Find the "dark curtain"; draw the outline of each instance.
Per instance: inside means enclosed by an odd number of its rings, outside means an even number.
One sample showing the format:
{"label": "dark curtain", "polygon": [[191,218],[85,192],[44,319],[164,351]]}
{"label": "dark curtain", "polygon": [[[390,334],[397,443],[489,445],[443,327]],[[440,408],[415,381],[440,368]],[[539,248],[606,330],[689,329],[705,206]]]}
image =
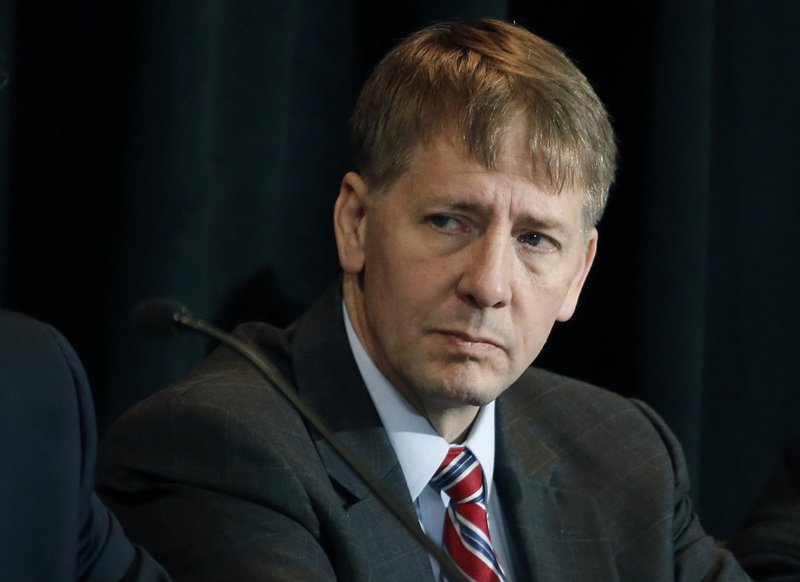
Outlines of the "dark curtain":
{"label": "dark curtain", "polygon": [[479,1],[402,2],[391,5],[359,1],[316,2],[147,0],[135,3],[60,3],[43,0],[0,0],[0,185],[0,304],[55,324],[76,345],[93,381],[101,431],[124,409],[188,371],[211,347],[203,338],[186,335],[170,340],[147,339],[129,329],[129,310],[144,297],[167,296],[183,301],[197,314],[224,327],[255,318],[285,325],[337,277],[338,269],[331,225],[331,210],[342,174],[349,168],[347,120],[359,87],[378,58],[400,37],[437,19],[491,16],[513,19],[563,47],[593,82],[615,120],[621,151],[619,178],[600,230],[600,253],[576,317],[556,329],[538,364],[647,401],[666,418],[684,444],[693,475],[696,505],[709,531],[727,537],[776,464],[782,443],[798,426],[800,380],[793,360],[800,347],[797,298],[800,293],[800,262],[792,248],[800,207],[800,41],[794,26],[800,19],[800,5],[793,0],[669,1],[634,3]]}

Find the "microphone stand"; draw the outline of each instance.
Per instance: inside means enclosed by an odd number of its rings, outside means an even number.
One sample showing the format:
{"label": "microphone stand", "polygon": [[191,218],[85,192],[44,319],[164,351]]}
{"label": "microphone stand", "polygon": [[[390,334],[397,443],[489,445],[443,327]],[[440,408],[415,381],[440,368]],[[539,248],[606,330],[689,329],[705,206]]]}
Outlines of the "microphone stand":
{"label": "microphone stand", "polygon": [[183,328],[189,329],[204,335],[210,336],[234,350],[251,362],[283,395],[295,408],[323,437],[405,528],[437,561],[450,582],[470,582],[463,572],[458,568],[449,556],[422,531],[416,518],[407,513],[398,501],[385,492],[377,481],[363,466],[327,426],[323,420],[302,400],[277,368],[270,362],[253,346],[194,316],[181,304],[168,300],[153,299],[143,302],[133,310],[133,320],[148,331],[173,333]]}

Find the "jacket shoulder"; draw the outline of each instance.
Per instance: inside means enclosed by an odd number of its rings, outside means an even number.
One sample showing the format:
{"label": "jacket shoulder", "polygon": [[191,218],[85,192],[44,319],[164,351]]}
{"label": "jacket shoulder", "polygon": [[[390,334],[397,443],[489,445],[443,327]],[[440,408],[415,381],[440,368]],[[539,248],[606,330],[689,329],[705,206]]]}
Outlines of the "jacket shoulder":
{"label": "jacket shoulder", "polygon": [[[514,414],[523,410],[528,413],[535,409],[537,418],[560,433],[573,430],[583,430],[593,422],[608,420],[619,415],[631,415],[639,422],[647,422],[652,412],[644,403],[590,383],[537,368],[531,367],[526,370],[515,384],[510,387],[502,399],[506,409]],[[643,416],[644,409],[649,413]]]}
{"label": "jacket shoulder", "polygon": [[510,423],[551,452],[559,461],[558,465],[564,475],[573,475],[576,488],[592,487],[593,478],[587,478],[587,473],[595,472],[602,482],[613,482],[619,479],[618,469],[621,465],[636,466],[650,465],[661,476],[660,488],[671,489],[677,486],[688,489],[688,474],[680,444],[662,419],[645,403],[588,383],[536,368],[529,368],[508,392],[508,396],[499,402],[501,427]]}

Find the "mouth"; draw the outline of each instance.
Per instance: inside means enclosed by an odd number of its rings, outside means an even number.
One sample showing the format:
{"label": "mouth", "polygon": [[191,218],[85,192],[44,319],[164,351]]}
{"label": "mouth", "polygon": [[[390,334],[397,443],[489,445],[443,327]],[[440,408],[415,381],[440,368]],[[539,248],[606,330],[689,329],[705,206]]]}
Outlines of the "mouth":
{"label": "mouth", "polygon": [[436,332],[445,339],[449,345],[464,353],[477,355],[484,354],[499,349],[503,349],[503,344],[495,338],[472,334],[456,330],[451,330],[443,329]]}

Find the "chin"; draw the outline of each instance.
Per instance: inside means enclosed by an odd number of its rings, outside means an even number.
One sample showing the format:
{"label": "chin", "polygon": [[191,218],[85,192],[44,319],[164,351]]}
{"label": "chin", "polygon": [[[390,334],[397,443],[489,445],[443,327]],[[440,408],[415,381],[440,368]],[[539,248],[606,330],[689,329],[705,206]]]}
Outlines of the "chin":
{"label": "chin", "polygon": [[472,373],[467,373],[460,376],[453,376],[450,380],[451,384],[444,389],[453,396],[453,400],[472,406],[483,406],[495,400],[515,381],[517,377],[510,377],[507,370],[494,371],[478,370],[471,370]]}
{"label": "chin", "polygon": [[496,399],[504,390],[498,386],[487,386],[476,389],[476,382],[462,386],[450,386],[439,394],[451,402],[463,405],[474,406],[479,407],[488,404]]}
{"label": "chin", "polygon": [[503,390],[494,390],[489,393],[484,392],[467,398],[464,402],[467,404],[480,407],[488,404],[495,400],[502,394]]}

